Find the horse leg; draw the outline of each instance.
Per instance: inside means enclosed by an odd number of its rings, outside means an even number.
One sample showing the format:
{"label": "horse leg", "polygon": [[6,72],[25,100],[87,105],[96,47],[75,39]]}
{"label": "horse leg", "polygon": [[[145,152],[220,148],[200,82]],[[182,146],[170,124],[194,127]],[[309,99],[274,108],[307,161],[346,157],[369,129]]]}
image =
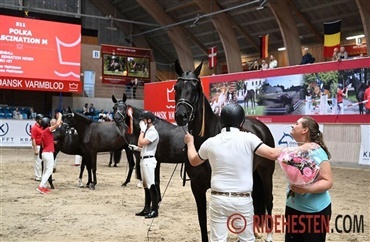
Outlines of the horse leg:
{"label": "horse leg", "polygon": [[[271,218],[273,206],[273,196],[272,192],[273,188],[273,180],[274,166],[271,165],[271,161],[269,160],[263,159],[260,163],[256,170],[257,172],[259,177],[257,186],[262,186],[263,195],[260,198],[263,202],[265,209],[264,214],[267,209],[267,213],[269,216],[269,218]],[[263,224],[262,226],[267,226],[268,231],[271,231],[273,225],[271,219],[267,219],[267,224]],[[268,242],[272,242],[272,232],[268,232],[265,241]]]}
{"label": "horse leg", "polygon": [[83,183],[82,182],[82,178],[83,174],[86,164],[86,160],[83,156],[82,158],[81,164],[80,166],[79,181],[79,186],[80,188],[84,187]]}
{"label": "horse leg", "polygon": [[48,179],[48,183],[49,181],[50,187],[51,189],[55,189],[55,188],[53,184],[52,177],[52,173]]}
{"label": "horse leg", "polygon": [[120,163],[121,158],[122,154],[122,150],[116,150],[118,151],[114,151],[113,155],[114,153],[113,159],[114,157],[114,167],[117,167],[117,164]]}
{"label": "horse leg", "polygon": [[128,174],[126,180],[121,186],[126,186],[130,181],[134,167],[135,167],[135,164],[132,150],[127,147],[126,146],[125,150],[127,158],[128,163],[129,165],[129,169]]}
{"label": "horse leg", "polygon": [[202,242],[208,242],[207,223],[207,209],[206,190],[201,192],[200,186],[203,184],[199,184],[199,179],[196,180],[192,180],[191,183],[191,189],[197,205],[198,220],[201,232]]}
{"label": "horse leg", "polygon": [[[359,112],[360,114],[364,114],[364,107],[363,109],[364,104],[362,103],[360,103],[359,106]],[[364,101],[362,100],[358,101],[360,102]]]}
{"label": "horse leg", "polygon": [[91,169],[90,169],[92,173],[92,180],[89,186],[90,191],[91,190],[95,190],[95,187],[97,183],[97,178],[96,174],[97,166],[97,153],[95,152],[94,151],[91,155]]}
{"label": "horse leg", "polygon": [[110,151],[110,157],[108,166],[111,167],[113,160],[113,151]]}

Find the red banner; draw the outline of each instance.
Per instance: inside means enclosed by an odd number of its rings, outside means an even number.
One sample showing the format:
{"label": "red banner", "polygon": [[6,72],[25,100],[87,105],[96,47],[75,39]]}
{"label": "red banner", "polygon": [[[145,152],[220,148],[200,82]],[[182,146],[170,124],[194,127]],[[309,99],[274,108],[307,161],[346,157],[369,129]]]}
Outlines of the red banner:
{"label": "red banner", "polygon": [[348,45],[344,46],[346,51],[349,56],[354,56],[358,55],[357,56],[361,54],[365,54],[366,56],[367,52],[367,46],[366,44],[363,44],[359,45]]}
{"label": "red banner", "polygon": [[34,19],[13,17],[0,15],[0,72],[1,88],[10,89],[33,90],[41,91],[82,92],[82,87],[80,82],[81,36],[81,26],[79,25],[38,20]]}
{"label": "red banner", "polygon": [[166,82],[146,83],[144,89],[144,97],[155,97],[155,101],[151,100],[150,102],[150,98],[145,98],[144,105],[144,109],[152,111],[155,115],[166,120],[170,122],[175,123],[174,115],[175,109],[175,96],[174,85],[177,81],[164,81]]}
{"label": "red banner", "polygon": [[217,63],[217,48],[215,45],[214,47],[210,47],[208,50],[208,67],[211,69],[215,67],[216,67]]}

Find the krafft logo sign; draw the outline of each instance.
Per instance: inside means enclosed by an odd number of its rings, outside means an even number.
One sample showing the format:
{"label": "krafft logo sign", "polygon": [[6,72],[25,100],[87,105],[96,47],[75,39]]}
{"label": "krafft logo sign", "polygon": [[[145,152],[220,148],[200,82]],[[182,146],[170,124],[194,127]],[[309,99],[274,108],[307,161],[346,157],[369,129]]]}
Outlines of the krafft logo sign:
{"label": "krafft logo sign", "polygon": [[81,39],[81,25],[38,20],[36,19],[22,18],[0,15],[0,88],[7,89],[68,92],[79,92],[83,89],[80,80]]}
{"label": "krafft logo sign", "polygon": [[10,119],[8,120],[0,119],[0,147],[31,147],[31,133],[30,131],[33,120],[14,120]]}
{"label": "krafft logo sign", "polygon": [[9,127],[8,123],[0,123],[0,137],[3,136],[4,136],[8,133],[9,129]]}

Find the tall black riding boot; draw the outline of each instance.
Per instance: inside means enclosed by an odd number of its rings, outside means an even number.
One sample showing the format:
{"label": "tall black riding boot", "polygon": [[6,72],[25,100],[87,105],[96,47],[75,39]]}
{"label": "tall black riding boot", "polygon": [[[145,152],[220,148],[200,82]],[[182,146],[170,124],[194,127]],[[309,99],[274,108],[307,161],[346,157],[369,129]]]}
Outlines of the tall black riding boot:
{"label": "tall black riding boot", "polygon": [[152,202],[152,208],[149,214],[146,215],[145,218],[153,218],[158,217],[158,201],[159,197],[158,192],[155,185],[152,185],[150,188],[150,194]]}
{"label": "tall black riding boot", "polygon": [[145,203],[144,208],[141,212],[134,214],[137,216],[145,216],[149,214],[150,212],[151,195],[149,190],[148,188],[144,188],[145,194]]}

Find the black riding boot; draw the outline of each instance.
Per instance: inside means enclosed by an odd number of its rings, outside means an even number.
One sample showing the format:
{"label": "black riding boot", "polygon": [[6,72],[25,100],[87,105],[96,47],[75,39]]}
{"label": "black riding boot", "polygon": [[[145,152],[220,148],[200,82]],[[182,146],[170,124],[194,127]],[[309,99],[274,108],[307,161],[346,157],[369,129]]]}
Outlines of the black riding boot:
{"label": "black riding boot", "polygon": [[149,214],[150,212],[151,195],[149,190],[148,188],[144,188],[145,194],[145,204],[144,208],[141,212],[134,214],[137,216],[145,216]]}
{"label": "black riding boot", "polygon": [[152,185],[150,188],[150,194],[152,202],[152,208],[149,214],[146,215],[145,218],[153,218],[158,217],[158,205],[159,197],[158,192],[155,185]]}

